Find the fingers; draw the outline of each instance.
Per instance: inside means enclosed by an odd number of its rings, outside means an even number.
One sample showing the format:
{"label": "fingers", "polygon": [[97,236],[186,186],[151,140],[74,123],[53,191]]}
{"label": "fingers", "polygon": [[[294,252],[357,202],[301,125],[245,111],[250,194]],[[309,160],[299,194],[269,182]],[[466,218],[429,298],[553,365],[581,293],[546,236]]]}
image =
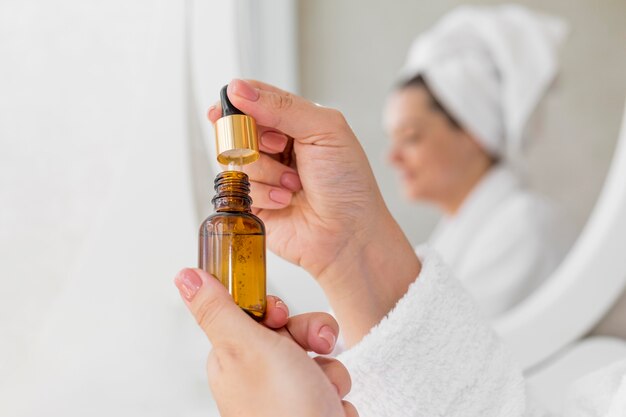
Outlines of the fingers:
{"label": "fingers", "polygon": [[255,163],[245,166],[244,171],[249,177],[255,181],[269,185],[283,188],[292,192],[299,191],[302,187],[300,179],[296,171],[292,168],[284,165],[268,156],[263,154]]}
{"label": "fingers", "polygon": [[337,322],[330,314],[324,313],[308,313],[299,315],[289,318],[289,311],[287,305],[279,298],[272,295],[267,295],[267,309],[263,324],[272,329],[280,329],[286,327],[280,333],[290,338],[300,345],[303,349],[321,354],[326,354],[331,353],[335,346],[338,337],[339,329]]}
{"label": "fingers", "polygon": [[[327,134],[334,128],[343,128],[346,123],[340,113],[335,110],[321,107],[300,97],[259,82],[251,82],[235,79],[228,86],[228,96],[235,107],[254,118],[259,125],[277,130],[298,140],[306,142],[313,142],[316,134],[322,135]],[[213,122],[214,117],[219,116],[216,108],[209,116]]]}
{"label": "fingers", "polygon": [[210,123],[215,123],[218,119],[222,117],[222,112],[221,107],[219,102],[210,106],[207,112],[207,118],[212,122]]}
{"label": "fingers", "polygon": [[252,204],[254,208],[269,209],[280,209],[288,206],[291,202],[293,195],[290,191],[277,187],[273,187],[269,185],[254,181],[250,181],[250,196],[252,199]]}
{"label": "fingers", "polygon": [[253,207],[257,209],[261,208],[268,209],[280,209],[288,206],[291,202],[293,196],[290,191],[277,187],[270,186],[256,181],[250,181],[250,193],[253,203]]}
{"label": "fingers", "polygon": [[261,127],[258,129],[259,135],[259,149],[263,152],[271,154],[274,154],[282,152],[287,144],[288,140],[287,136],[279,132]]}
{"label": "fingers", "polygon": [[326,357],[319,356],[314,358],[315,361],[320,367],[330,381],[337,389],[340,398],[342,398],[350,392],[351,386],[351,379],[347,368],[338,360]]}
{"label": "fingers", "polygon": [[267,298],[267,304],[266,313],[263,322],[263,324],[270,328],[275,329],[281,328],[287,324],[289,319],[289,311],[287,305],[279,298],[275,296],[269,295],[265,298]]}
{"label": "fingers", "polygon": [[242,81],[244,81],[248,83],[254,87],[272,92],[279,94],[288,94],[288,92],[270,84],[264,83],[264,82],[252,79],[246,79]]}
{"label": "fingers", "polygon": [[[278,94],[288,94],[287,92],[269,84],[264,83],[260,81],[248,79],[244,81],[256,88],[261,88],[268,91],[274,92]],[[209,109],[207,115],[210,121],[213,123],[220,117],[222,116],[221,104],[219,101],[212,105]]]}
{"label": "fingers", "polygon": [[247,316],[234,302],[227,290],[218,280],[202,270],[186,268],[180,271],[175,280],[175,284],[187,306],[214,347],[219,347],[223,345],[233,346],[248,343],[251,337],[262,328]]}
{"label": "fingers", "polygon": [[330,314],[324,313],[307,313],[305,314],[297,315],[290,318],[287,324],[286,328],[294,341],[300,345],[303,349],[315,352],[319,354],[329,354],[334,349],[339,332],[339,327],[336,321]]}
{"label": "fingers", "polygon": [[260,209],[280,209],[289,205],[292,199],[293,193],[302,189],[302,185],[299,177],[295,170],[282,164],[266,155],[261,155],[260,159],[244,168],[250,179],[250,195],[252,199],[254,208]]}
{"label": "fingers", "polygon": [[359,417],[358,413],[356,409],[353,404],[347,401],[342,401],[342,405],[344,409],[345,417]]}
{"label": "fingers", "polygon": [[[257,130],[259,137],[259,149],[263,152],[272,154],[282,152],[287,144],[288,139],[286,135],[273,129],[262,126],[257,126]],[[222,111],[219,102],[209,107],[207,114],[208,119],[214,124],[222,115]]]}

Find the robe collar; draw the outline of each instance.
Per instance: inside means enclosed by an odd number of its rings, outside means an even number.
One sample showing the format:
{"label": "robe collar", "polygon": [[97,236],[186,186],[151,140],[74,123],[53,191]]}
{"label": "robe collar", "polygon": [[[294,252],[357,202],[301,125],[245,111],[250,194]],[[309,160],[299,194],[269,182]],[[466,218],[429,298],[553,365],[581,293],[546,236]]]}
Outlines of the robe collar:
{"label": "robe collar", "polygon": [[492,212],[508,197],[520,190],[522,186],[520,179],[506,165],[498,164],[488,171],[470,193],[459,210],[455,215],[443,217],[429,240],[429,244],[435,248],[447,263],[454,267],[460,262],[467,247],[475,235],[479,233],[486,222],[490,220]]}

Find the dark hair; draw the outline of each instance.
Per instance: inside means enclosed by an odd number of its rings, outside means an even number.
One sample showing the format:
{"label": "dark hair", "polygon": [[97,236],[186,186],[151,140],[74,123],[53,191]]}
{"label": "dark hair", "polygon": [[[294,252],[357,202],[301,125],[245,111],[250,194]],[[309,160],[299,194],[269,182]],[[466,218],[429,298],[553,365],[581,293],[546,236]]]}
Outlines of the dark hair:
{"label": "dark hair", "polygon": [[458,129],[462,129],[461,125],[457,121],[445,108],[437,99],[429,87],[422,75],[418,75],[406,81],[402,82],[397,86],[398,91],[410,87],[414,87],[423,88],[427,94],[429,98],[430,104],[432,109],[437,111],[444,115],[447,120],[453,127]]}

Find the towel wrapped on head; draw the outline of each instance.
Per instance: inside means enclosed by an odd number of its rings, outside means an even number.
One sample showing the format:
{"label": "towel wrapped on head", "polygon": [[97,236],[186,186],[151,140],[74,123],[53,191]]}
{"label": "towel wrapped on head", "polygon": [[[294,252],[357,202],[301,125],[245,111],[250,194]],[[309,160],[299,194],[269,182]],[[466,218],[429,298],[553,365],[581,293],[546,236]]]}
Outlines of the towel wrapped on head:
{"label": "towel wrapped on head", "polygon": [[558,49],[567,34],[567,26],[561,19],[541,14],[517,5],[506,5],[494,7],[474,6],[462,6],[443,17],[431,30],[418,37],[412,45],[399,78],[404,82],[421,75],[435,97],[462,126],[475,137],[487,152],[496,158],[514,159],[522,148],[525,129],[529,119],[558,72]]}

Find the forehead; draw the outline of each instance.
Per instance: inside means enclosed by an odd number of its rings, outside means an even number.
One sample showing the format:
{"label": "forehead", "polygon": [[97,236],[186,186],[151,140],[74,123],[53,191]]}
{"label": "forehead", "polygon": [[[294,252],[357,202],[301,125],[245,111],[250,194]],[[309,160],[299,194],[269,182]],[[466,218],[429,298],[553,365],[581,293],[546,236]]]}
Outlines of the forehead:
{"label": "forehead", "polygon": [[425,89],[418,87],[406,87],[395,91],[388,97],[384,111],[383,117],[383,121],[385,129],[390,132],[412,128],[424,122],[432,111],[430,108],[430,98]]}

